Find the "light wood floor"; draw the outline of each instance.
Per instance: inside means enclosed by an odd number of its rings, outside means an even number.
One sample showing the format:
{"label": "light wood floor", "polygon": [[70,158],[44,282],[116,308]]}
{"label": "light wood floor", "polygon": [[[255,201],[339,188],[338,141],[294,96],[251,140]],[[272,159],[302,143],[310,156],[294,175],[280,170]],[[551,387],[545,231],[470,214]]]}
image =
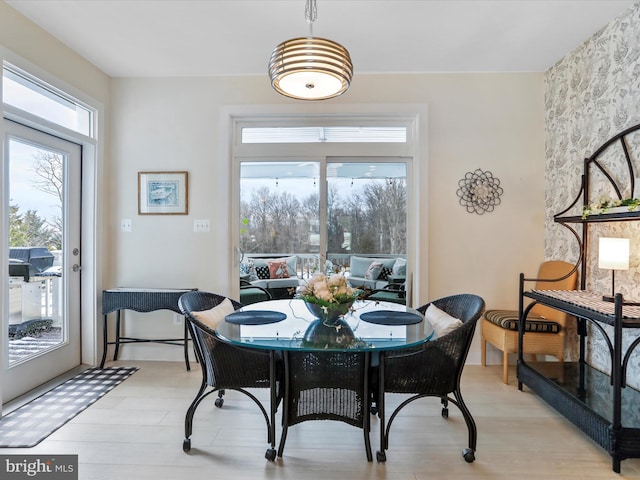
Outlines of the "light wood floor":
{"label": "light wood floor", "polygon": [[[6,449],[2,454],[79,454],[79,479],[184,480],[212,479],[325,480],[391,479],[396,480],[458,479],[534,480],[571,479],[640,479],[640,459],[623,460],[621,475],[613,473],[609,455],[529,391],[518,392],[514,380],[508,387],[501,383],[501,366],[466,366],[462,381],[464,397],[477,423],[479,435],[475,463],[467,464],[460,454],[467,441],[466,426],[455,406],[451,406],[449,419],[441,418],[438,400],[427,399],[413,403],[394,421],[386,463],[366,462],[362,431],[339,422],[323,421],[309,422],[290,427],[283,458],[271,463],[263,458],[267,446],[265,425],[254,404],[236,392],[228,392],[222,409],[213,407],[213,397],[201,405],[196,415],[190,455],[183,452],[184,414],[200,383],[200,373],[197,365],[188,373],[181,362],[118,362],[118,365],[139,365],[139,371],[36,447],[29,449]],[[378,422],[373,418],[371,439],[375,455],[378,443]]]}

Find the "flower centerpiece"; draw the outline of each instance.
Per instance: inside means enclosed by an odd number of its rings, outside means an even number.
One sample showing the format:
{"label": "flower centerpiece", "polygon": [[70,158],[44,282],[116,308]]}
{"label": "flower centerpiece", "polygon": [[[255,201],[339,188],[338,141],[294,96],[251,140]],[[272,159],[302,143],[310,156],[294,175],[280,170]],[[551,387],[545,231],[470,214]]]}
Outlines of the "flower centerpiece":
{"label": "flower centerpiece", "polygon": [[344,315],[349,312],[355,300],[359,297],[360,291],[351,287],[348,283],[345,276],[338,274],[327,275],[319,273],[314,275],[302,289],[298,297],[302,299],[306,304],[309,311],[319,318],[323,319],[326,324],[335,323],[339,317]]}
{"label": "flower centerpiece", "polygon": [[302,289],[297,297],[304,301],[307,308],[316,318],[309,326],[305,332],[303,342],[304,346],[319,348],[347,348],[355,342],[355,334],[347,322],[342,317],[347,314],[360,294],[359,290],[352,288],[347,282],[346,277],[340,274],[327,275],[319,273],[314,275]]}

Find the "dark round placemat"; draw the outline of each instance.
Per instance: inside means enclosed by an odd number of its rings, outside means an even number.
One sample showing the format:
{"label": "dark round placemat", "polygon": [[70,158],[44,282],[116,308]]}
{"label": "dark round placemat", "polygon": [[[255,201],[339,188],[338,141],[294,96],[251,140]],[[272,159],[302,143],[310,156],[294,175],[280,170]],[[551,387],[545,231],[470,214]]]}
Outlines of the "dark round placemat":
{"label": "dark round placemat", "polygon": [[360,319],[369,323],[385,325],[406,325],[420,323],[423,318],[421,315],[415,313],[389,310],[381,310],[377,311],[367,312],[360,315]]}
{"label": "dark round placemat", "polygon": [[226,316],[225,319],[228,323],[246,325],[257,325],[275,323],[283,320],[286,318],[286,314],[280,312],[265,310],[252,310],[248,311],[243,311],[235,312]]}

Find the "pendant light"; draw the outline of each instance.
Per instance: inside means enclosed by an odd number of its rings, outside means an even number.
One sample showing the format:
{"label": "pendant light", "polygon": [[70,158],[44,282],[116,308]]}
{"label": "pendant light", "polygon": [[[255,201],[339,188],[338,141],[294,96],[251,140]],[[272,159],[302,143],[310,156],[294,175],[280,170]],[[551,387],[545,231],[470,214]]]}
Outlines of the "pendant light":
{"label": "pendant light", "polygon": [[313,36],[313,23],[317,17],[316,0],[306,0],[305,16],[309,25],[310,36],[290,39],[279,44],[272,53],[269,65],[269,74],[272,86],[278,93],[291,98],[303,100],[322,100],[331,98],[341,95],[349,88],[353,73],[353,67],[349,53],[343,46],[331,40]]}

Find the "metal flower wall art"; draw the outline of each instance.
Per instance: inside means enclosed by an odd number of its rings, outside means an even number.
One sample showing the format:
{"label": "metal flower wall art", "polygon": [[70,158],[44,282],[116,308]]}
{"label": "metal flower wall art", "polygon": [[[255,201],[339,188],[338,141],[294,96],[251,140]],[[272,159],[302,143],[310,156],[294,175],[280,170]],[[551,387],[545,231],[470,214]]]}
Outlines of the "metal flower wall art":
{"label": "metal flower wall art", "polygon": [[492,173],[488,171],[484,172],[480,169],[477,169],[473,172],[467,172],[464,178],[459,180],[457,194],[461,205],[465,207],[468,213],[475,213],[480,215],[486,212],[492,212],[501,202],[500,197],[503,192],[499,179],[495,178]]}

